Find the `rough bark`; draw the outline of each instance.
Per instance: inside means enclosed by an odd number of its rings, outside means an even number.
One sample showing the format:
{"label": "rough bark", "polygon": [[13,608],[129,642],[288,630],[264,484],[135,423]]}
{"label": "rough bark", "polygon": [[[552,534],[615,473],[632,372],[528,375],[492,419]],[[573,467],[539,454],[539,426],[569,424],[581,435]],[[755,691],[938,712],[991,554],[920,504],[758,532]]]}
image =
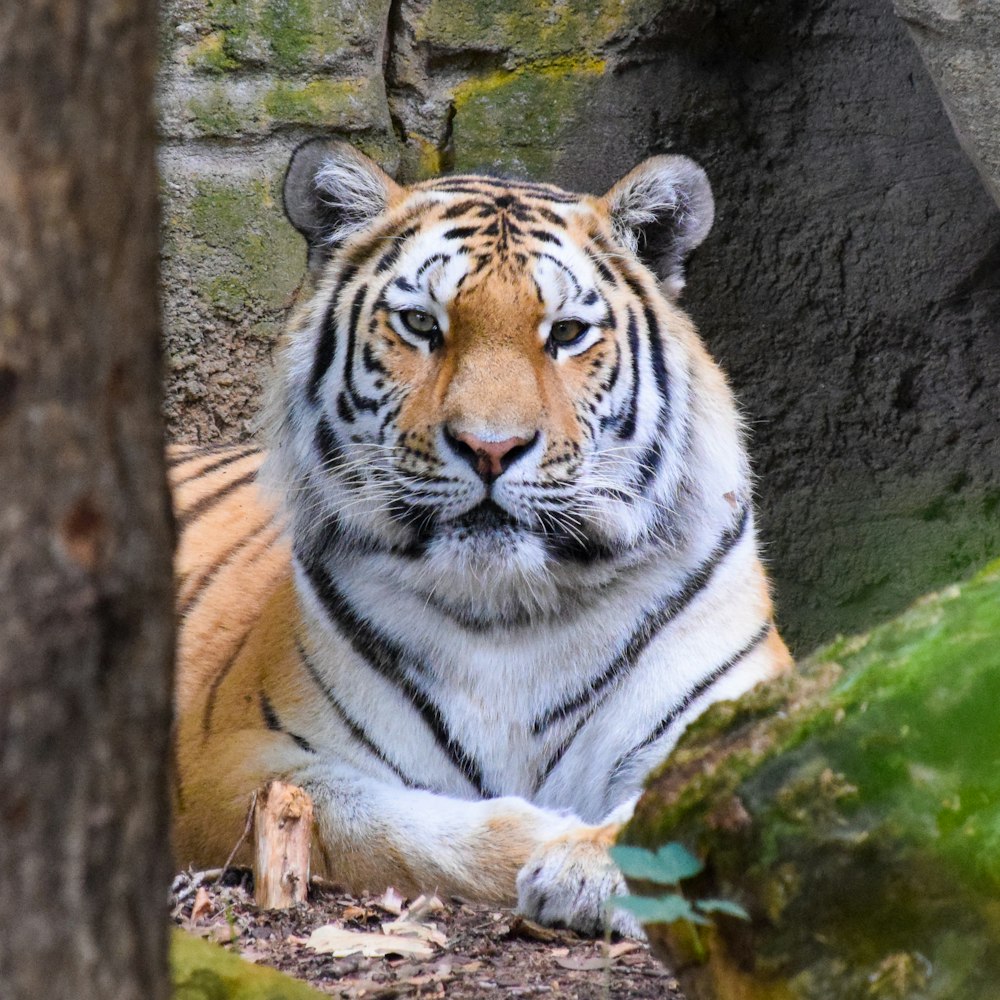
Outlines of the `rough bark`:
{"label": "rough bark", "polygon": [[749,923],[721,916],[701,942],[706,953],[699,955],[686,924],[653,927],[650,937],[677,972],[690,1000],[993,1000],[1000,977],[996,906],[1000,885],[996,848],[1000,819],[1000,773],[996,765],[997,706],[1000,699],[1000,561],[966,584],[924,599],[899,618],[863,637],[837,641],[784,681],[754,692],[740,703],[716,706],[690,730],[642,799],[625,838],[645,846],[678,839],[707,861],[706,872],[687,889],[692,898],[723,897],[738,902],[751,914]]}
{"label": "rough bark", "polygon": [[158,1000],[167,992],[165,894],[168,878],[166,781],[172,649],[170,519],[162,457],[157,289],[157,209],[152,98],[156,6],[148,0],[20,0],[0,5],[0,470],[0,997],[5,999]]}

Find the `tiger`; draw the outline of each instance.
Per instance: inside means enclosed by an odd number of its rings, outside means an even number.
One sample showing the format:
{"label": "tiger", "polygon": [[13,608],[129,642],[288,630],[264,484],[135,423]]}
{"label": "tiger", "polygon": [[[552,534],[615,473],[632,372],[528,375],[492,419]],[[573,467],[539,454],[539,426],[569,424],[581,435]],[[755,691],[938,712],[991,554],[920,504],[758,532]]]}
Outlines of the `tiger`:
{"label": "tiger", "polygon": [[790,668],[791,657],[775,626],[770,586],[758,549],[744,428],[732,392],[679,303],[687,257],[713,225],[714,201],[706,173],[686,156],[658,155],[641,163],[601,196],[573,193],[548,183],[473,174],[443,176],[404,186],[349,144],[320,137],[294,150],[284,180],[285,213],[307,242],[308,278],[284,333],[258,444],[178,449],[170,461],[178,523],[179,672],[177,685],[175,858],[182,864],[220,865],[239,843],[253,792],[276,778],[305,788],[315,809],[314,870],[350,890],[425,891],[515,907],[532,920],[588,932],[642,933],[629,913],[609,905],[626,887],[608,852],[652,769],[665,760],[686,725],[713,702],[734,697]]}

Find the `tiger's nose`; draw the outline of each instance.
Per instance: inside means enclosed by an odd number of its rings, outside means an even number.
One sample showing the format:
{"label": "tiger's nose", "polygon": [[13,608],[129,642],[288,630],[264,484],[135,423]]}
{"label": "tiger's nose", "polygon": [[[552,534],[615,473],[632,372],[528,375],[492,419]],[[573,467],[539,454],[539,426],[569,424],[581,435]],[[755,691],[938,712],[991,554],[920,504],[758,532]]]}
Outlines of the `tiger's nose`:
{"label": "tiger's nose", "polygon": [[500,441],[487,441],[469,433],[454,434],[446,427],[443,433],[448,444],[456,454],[467,462],[485,482],[490,483],[500,476],[532,447],[538,438],[538,431],[531,438],[519,437],[510,437]]}

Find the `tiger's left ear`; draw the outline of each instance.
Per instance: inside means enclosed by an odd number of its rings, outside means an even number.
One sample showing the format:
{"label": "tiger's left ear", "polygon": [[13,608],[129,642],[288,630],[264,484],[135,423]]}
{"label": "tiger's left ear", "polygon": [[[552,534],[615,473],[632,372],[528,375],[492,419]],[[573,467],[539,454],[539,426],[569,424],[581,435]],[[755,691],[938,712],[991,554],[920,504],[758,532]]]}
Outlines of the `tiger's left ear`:
{"label": "tiger's left ear", "polygon": [[664,289],[671,298],[677,298],[684,286],[684,261],[688,254],[704,240],[710,230],[714,216],[714,201],[708,179],[703,169],[688,157],[674,155],[659,155],[644,161],[613,186],[603,198],[617,237],[648,267],[661,279]]}

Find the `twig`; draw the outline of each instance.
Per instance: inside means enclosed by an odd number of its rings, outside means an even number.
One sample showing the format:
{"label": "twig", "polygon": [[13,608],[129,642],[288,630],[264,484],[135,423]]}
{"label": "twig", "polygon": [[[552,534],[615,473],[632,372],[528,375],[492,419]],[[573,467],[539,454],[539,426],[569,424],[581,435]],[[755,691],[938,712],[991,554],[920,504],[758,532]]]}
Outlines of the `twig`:
{"label": "twig", "polygon": [[248,838],[253,827],[254,814],[257,798],[257,791],[255,790],[251,797],[246,817],[244,830],[235,844],[220,873],[218,881],[221,881],[226,872],[231,865],[235,856],[240,848]]}

